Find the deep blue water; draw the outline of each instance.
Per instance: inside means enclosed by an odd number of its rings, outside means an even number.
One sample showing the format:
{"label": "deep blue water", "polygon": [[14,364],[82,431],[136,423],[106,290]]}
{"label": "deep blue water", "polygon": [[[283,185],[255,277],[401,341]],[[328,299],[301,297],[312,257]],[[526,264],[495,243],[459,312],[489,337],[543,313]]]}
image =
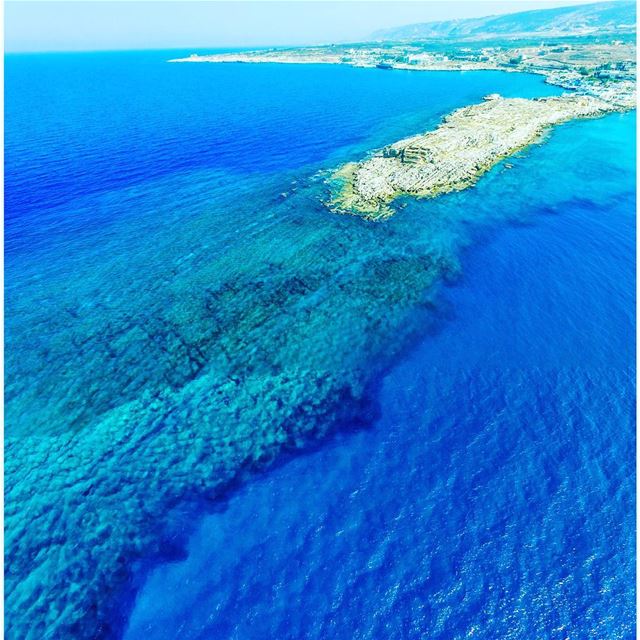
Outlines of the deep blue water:
{"label": "deep blue water", "polygon": [[[322,207],[323,184],[317,173],[435,124],[443,114],[492,92],[525,97],[558,93],[535,77],[497,73],[410,73],[315,65],[166,65],[175,52],[8,56],[6,77],[7,541],[7,620],[16,637],[48,632],[57,637],[99,637],[122,632],[126,638],[634,638],[635,183],[634,113],[562,126],[545,142],[485,176],[475,188],[430,202],[410,202],[384,225],[335,216]],[[336,410],[314,385],[327,376],[367,385],[367,393],[337,404],[354,404],[344,427],[304,453],[253,477],[211,508],[181,506],[222,468],[207,466],[208,421],[225,419],[212,388],[227,375],[251,389],[254,374],[262,386],[250,402],[229,392],[223,404],[236,412],[237,427],[223,434],[231,452],[223,467],[241,466],[233,453],[236,442],[272,442],[281,405],[307,407],[294,420],[330,420]],[[172,430],[170,417],[147,430],[144,425],[163,402],[175,408],[177,444],[160,439]],[[172,563],[148,541],[164,536],[186,545]],[[281,371],[306,381],[305,365],[318,377],[291,390]],[[116,585],[123,581],[140,589],[123,596]]]}

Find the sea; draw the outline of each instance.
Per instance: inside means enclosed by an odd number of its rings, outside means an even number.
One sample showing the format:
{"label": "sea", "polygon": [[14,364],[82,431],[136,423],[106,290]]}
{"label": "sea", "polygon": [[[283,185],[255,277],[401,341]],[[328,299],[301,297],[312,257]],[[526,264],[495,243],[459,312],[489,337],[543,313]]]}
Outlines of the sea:
{"label": "sea", "polygon": [[635,638],[635,112],[567,123],[490,171],[472,188],[430,200],[399,199],[392,219],[374,223],[328,210],[332,170],[391,142],[437,126],[444,114],[493,94],[530,98],[561,94],[539,76],[498,72],[425,72],[353,68],[339,65],[169,64],[190,50],[6,55],[5,68],[5,630],[8,638],[235,639],[413,639],[623,640]]}

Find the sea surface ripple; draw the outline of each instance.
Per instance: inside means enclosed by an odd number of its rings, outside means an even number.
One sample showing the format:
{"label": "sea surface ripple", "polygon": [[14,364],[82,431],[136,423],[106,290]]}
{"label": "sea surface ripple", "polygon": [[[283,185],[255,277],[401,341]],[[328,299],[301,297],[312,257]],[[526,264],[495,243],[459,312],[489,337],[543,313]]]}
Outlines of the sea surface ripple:
{"label": "sea surface ripple", "polygon": [[[319,66],[166,64],[176,51],[7,56],[5,208],[6,408],[5,454],[6,632],[15,638],[337,637],[633,638],[633,437],[634,221],[635,113],[562,126],[546,143],[488,174],[474,189],[426,203],[406,201],[395,218],[382,226],[330,214],[323,205],[325,170],[436,123],[443,114],[492,92],[525,97],[558,93],[536,77],[494,72],[425,74]],[[327,447],[276,464],[322,440]]]}

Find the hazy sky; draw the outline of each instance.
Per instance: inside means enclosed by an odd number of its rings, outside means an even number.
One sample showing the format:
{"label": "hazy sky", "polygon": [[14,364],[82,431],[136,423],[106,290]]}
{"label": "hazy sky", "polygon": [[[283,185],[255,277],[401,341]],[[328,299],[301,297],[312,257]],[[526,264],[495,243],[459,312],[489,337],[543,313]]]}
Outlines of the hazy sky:
{"label": "hazy sky", "polygon": [[509,1],[453,0],[431,2],[413,1],[393,1],[321,2],[309,1],[285,2],[257,1],[214,2],[203,0],[177,2],[157,0],[103,2],[87,0],[69,2],[14,0],[5,3],[5,50],[12,51],[86,50],[149,48],[194,48],[272,45],[290,45],[354,41],[365,39],[376,29],[418,22],[480,16],[525,10],[585,3],[585,0],[513,0]]}

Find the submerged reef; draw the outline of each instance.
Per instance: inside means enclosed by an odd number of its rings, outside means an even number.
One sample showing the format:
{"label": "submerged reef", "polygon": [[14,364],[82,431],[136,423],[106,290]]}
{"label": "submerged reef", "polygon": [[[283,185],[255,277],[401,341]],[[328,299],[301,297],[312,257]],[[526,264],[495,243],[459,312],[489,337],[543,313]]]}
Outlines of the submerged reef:
{"label": "submerged reef", "polygon": [[[367,390],[381,372],[428,322],[432,307],[428,293],[434,282],[458,269],[451,249],[433,239],[430,244],[390,229],[384,235],[351,219],[323,216],[317,195],[302,191],[276,206],[279,221],[247,235],[241,246],[213,256],[210,249],[191,247],[188,261],[142,287],[136,259],[95,281],[96,290],[76,291],[64,275],[40,282],[42,307],[10,298],[13,314],[31,314],[29,323],[11,323],[8,333],[6,467],[6,632],[10,638],[100,638],[118,636],[120,623],[112,607],[129,592],[133,562],[171,552],[174,534],[184,528],[185,514],[202,506],[251,469],[269,463],[280,449],[293,449],[340,426],[362,424],[377,410]],[[108,278],[122,287],[116,296],[106,288]],[[174,250],[180,251],[180,233],[173,236]]]}
{"label": "submerged reef", "polygon": [[549,128],[573,119],[597,117],[621,109],[594,97],[571,95],[533,99],[513,98],[508,99],[493,94],[486,97],[484,102],[459,109],[447,116],[435,130],[396,142],[377,152],[370,158],[358,163],[348,163],[333,173],[332,178],[337,187],[329,205],[337,212],[354,213],[370,220],[385,219],[395,212],[388,205],[399,196],[432,197],[469,187],[501,160],[538,141]]}

